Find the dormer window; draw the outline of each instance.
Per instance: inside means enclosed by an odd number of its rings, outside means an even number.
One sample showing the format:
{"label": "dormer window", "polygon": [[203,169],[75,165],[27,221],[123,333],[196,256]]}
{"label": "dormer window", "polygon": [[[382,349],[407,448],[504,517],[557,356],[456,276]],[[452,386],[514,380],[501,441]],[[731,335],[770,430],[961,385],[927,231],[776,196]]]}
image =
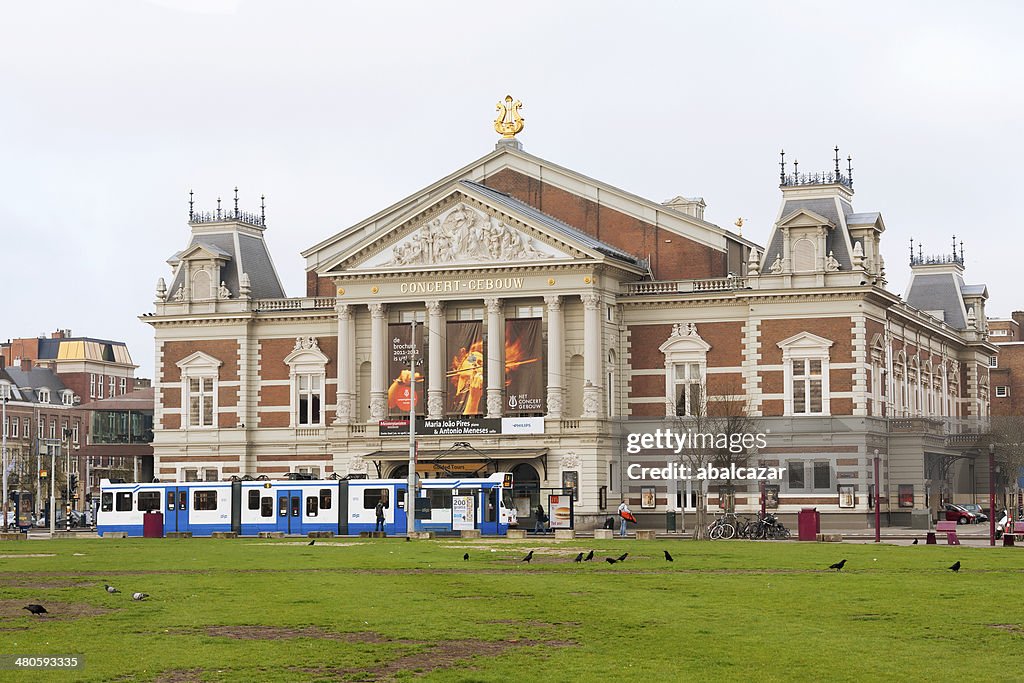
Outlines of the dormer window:
{"label": "dormer window", "polygon": [[61,392],[62,404],[69,406],[73,405],[74,399],[74,394],[71,390],[66,390]]}
{"label": "dormer window", "polygon": [[44,388],[38,390],[38,399],[40,403],[50,403],[50,390]]}

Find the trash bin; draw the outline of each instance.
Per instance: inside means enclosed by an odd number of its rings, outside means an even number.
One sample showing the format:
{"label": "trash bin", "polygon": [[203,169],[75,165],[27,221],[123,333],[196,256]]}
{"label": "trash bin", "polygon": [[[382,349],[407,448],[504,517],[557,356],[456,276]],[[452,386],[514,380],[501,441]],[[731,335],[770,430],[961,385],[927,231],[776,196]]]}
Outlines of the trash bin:
{"label": "trash bin", "polygon": [[164,529],[163,516],[162,512],[158,510],[152,510],[145,513],[143,519],[143,536],[146,538],[162,538]]}
{"label": "trash bin", "polygon": [[676,513],[670,509],[666,511],[666,532],[676,532]]}
{"label": "trash bin", "polygon": [[815,508],[802,508],[798,515],[798,539],[801,541],[815,541],[817,535],[820,531],[820,515]]}

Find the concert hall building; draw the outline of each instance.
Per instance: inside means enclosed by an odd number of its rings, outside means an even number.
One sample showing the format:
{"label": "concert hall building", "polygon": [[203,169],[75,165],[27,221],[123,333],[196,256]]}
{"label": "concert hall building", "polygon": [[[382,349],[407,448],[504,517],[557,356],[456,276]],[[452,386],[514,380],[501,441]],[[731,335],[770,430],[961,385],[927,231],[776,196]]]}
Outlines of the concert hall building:
{"label": "concert hall building", "polygon": [[[287,297],[264,241],[265,215],[228,209],[203,214],[190,208],[188,244],[170,259],[171,274],[158,283],[155,310],[141,317],[156,330],[155,475],[162,479],[216,480],[243,475],[280,477],[289,473],[407,477],[410,386],[415,386],[420,476],[513,471],[522,522],[546,490],[574,489],[577,529],[600,523],[626,498],[645,526],[665,525],[665,510],[694,509],[693,482],[630,479],[629,464],[663,468],[671,457],[626,453],[621,431],[633,421],[701,414],[716,399],[741,396],[746,414],[769,436],[751,462],[787,470],[770,493],[770,506],[787,515],[809,505],[836,523],[860,526],[873,517],[874,458],[880,458],[880,500],[886,523],[901,524],[948,501],[968,502],[987,487],[987,458],[978,457],[978,429],[989,410],[989,364],[998,349],[987,340],[986,287],[965,283],[963,245],[942,257],[910,252],[912,279],[903,297],[886,289],[882,215],[856,208],[850,166],[813,174],[780,171],[778,215],[758,219],[760,242],[704,220],[702,198],[645,199],[528,153],[511,133],[489,153],[382,211],[302,251],[307,273],[304,296]],[[760,486],[731,483],[728,490],[711,483],[707,504],[715,510],[729,497],[740,511],[759,508]]]}

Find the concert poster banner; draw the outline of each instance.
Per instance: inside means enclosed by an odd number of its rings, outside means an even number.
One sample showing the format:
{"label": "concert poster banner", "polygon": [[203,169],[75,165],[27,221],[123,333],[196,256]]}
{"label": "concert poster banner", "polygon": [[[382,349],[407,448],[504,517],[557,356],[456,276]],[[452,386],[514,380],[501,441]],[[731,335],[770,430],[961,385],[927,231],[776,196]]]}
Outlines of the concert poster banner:
{"label": "concert poster banner", "polygon": [[447,415],[479,415],[485,412],[484,407],[486,359],[483,336],[483,321],[453,321],[446,324],[448,370]]}
{"label": "concert poster banner", "polygon": [[389,334],[388,354],[389,364],[389,387],[387,393],[389,415],[409,415],[411,400],[419,413],[423,410],[424,380],[426,376],[426,355],[423,343],[423,325],[418,324],[415,328],[415,338],[416,368],[414,382],[410,365],[410,356],[413,346],[411,333],[413,327],[407,323],[389,324],[388,330]]}
{"label": "concert poster banner", "polygon": [[506,391],[505,412],[510,413],[543,413],[545,409],[546,384],[543,371],[542,354],[543,341],[540,318],[506,319],[505,330],[505,387]]}

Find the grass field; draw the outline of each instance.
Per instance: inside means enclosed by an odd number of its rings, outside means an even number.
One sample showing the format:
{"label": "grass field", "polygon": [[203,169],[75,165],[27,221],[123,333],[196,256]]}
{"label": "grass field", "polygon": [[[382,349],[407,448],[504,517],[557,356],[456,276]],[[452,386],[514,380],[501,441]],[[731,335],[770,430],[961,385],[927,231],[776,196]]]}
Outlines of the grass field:
{"label": "grass field", "polygon": [[[1023,549],[728,542],[375,540],[323,539],[310,548],[304,540],[96,539],[0,543],[0,655],[85,655],[84,670],[51,673],[0,671],[0,680],[299,681],[303,680],[566,681],[780,680],[791,681],[891,679],[897,680],[1014,678],[1024,635],[1024,553]],[[20,608],[30,603],[44,604],[51,614],[36,618]],[[596,561],[576,566],[573,556],[594,548]],[[843,557],[849,560],[841,574],[824,568]],[[630,552],[625,563],[608,565],[603,558]],[[132,591],[149,592],[149,600],[132,602]],[[528,549],[536,550],[532,564],[518,562]],[[964,565],[959,575],[945,569],[957,559]],[[102,584],[118,586],[122,593],[109,595]],[[673,564],[662,559],[663,548],[674,554]]]}

